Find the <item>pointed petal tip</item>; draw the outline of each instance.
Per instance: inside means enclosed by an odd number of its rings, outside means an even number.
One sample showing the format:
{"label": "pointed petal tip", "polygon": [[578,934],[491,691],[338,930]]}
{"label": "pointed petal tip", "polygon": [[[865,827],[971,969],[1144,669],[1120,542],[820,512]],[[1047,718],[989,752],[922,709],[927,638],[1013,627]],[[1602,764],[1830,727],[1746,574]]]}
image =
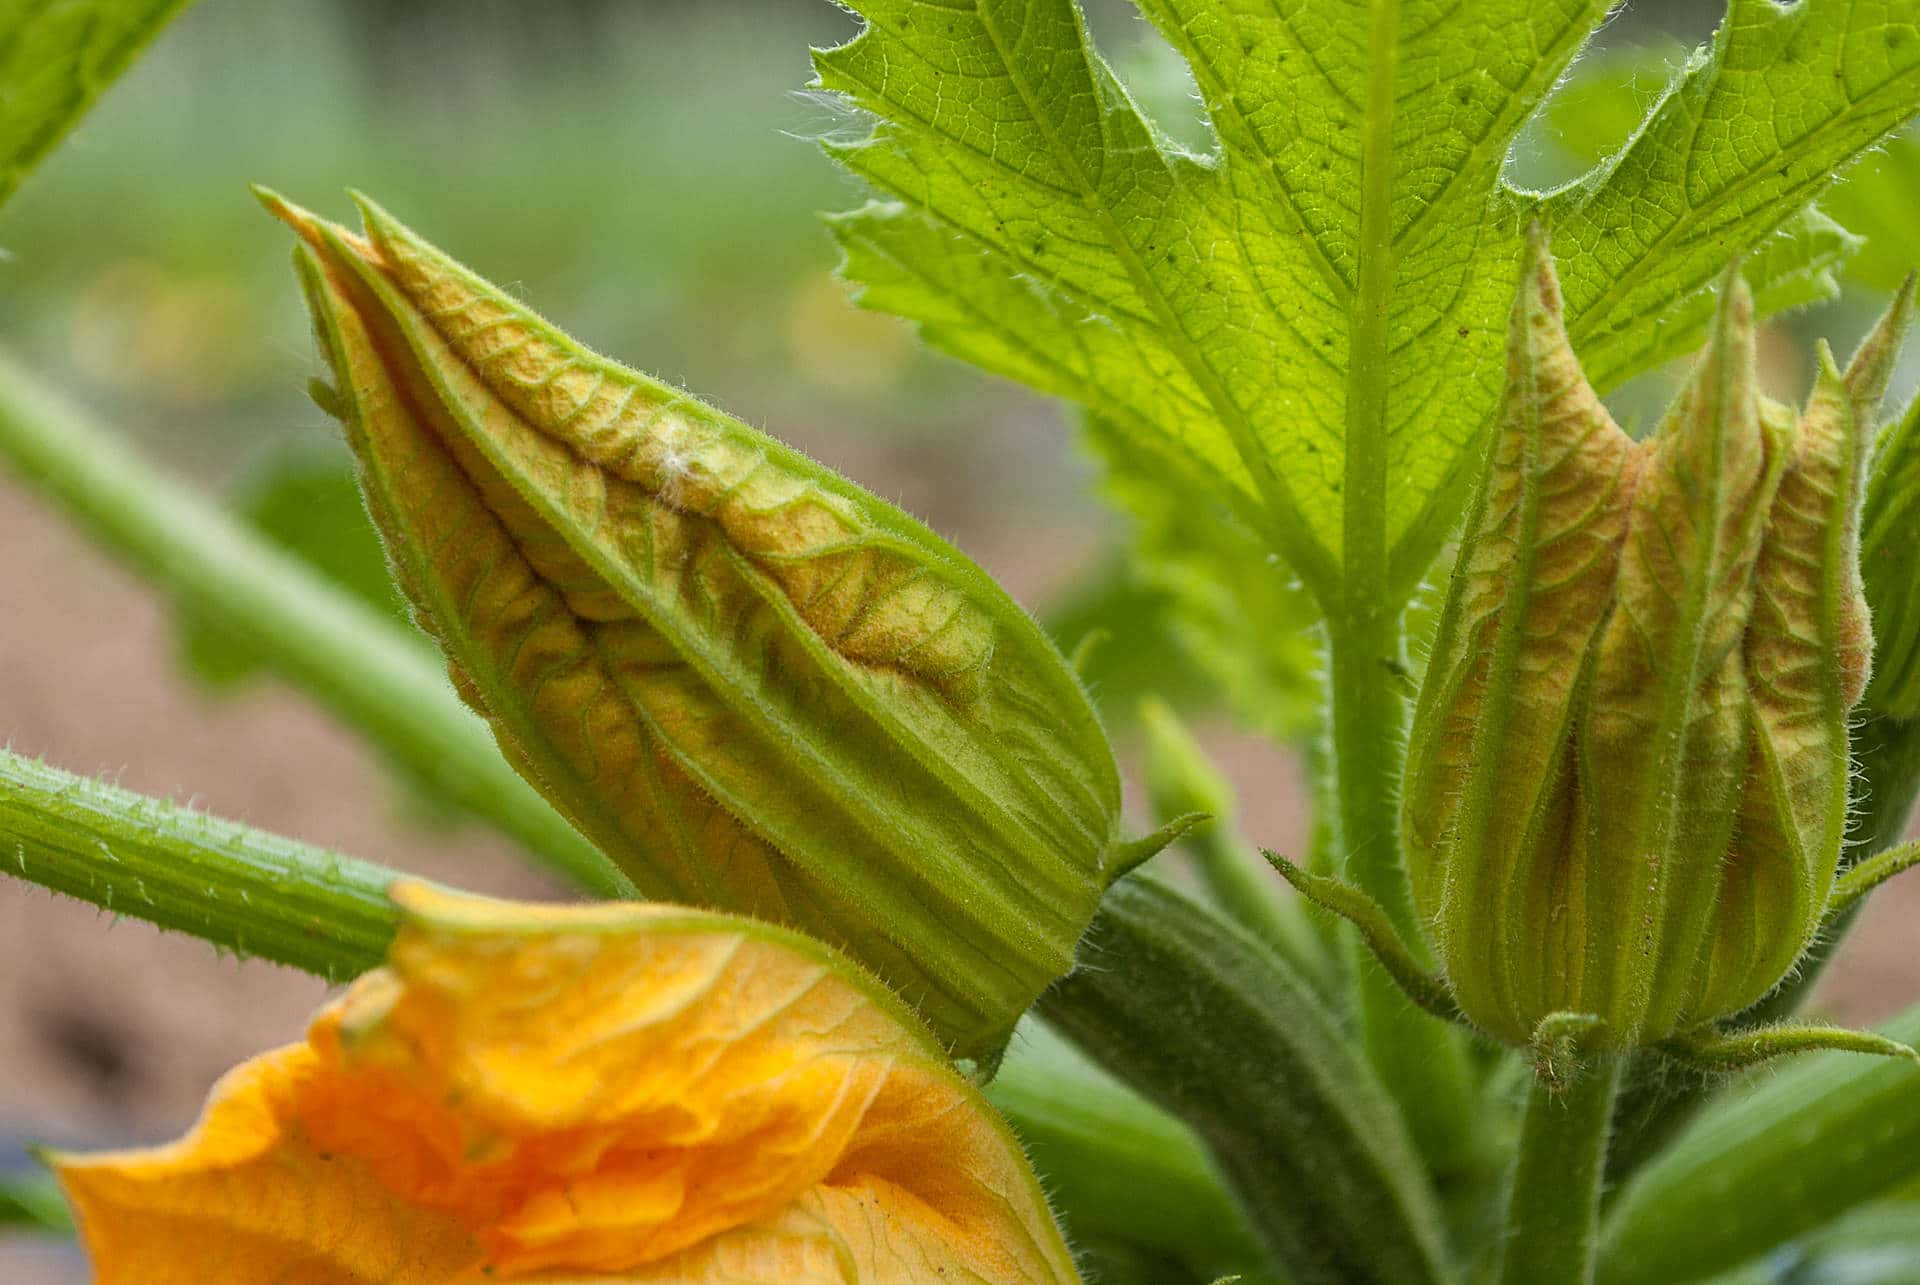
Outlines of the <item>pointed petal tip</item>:
{"label": "pointed petal tip", "polygon": [[1523,262],[1520,291],[1522,299],[1550,315],[1558,317],[1562,310],[1561,294],[1548,231],[1544,223],[1536,219],[1528,227]]}
{"label": "pointed petal tip", "polygon": [[1871,421],[1885,392],[1898,354],[1912,321],[1915,307],[1916,273],[1910,272],[1885,311],[1851,357],[1845,372],[1848,392],[1855,404],[1856,414],[1864,421]]}
{"label": "pointed petal tip", "polygon": [[260,183],[248,183],[248,191],[270,212],[279,218],[281,210],[290,204],[285,197],[276,190]]}
{"label": "pointed petal tip", "polygon": [[277,191],[255,183],[249,189],[268,212],[291,228],[303,241],[324,258],[330,253],[369,258],[373,257],[371,245],[352,231],[320,216],[314,212],[289,200]]}
{"label": "pointed petal tip", "polygon": [[289,226],[305,240],[312,243],[317,235],[317,230],[325,221],[311,211],[291,201],[277,191],[260,184],[249,184],[249,190],[269,214]]}
{"label": "pointed petal tip", "polygon": [[361,189],[349,188],[346,193],[359,212],[367,241],[391,257],[390,251],[396,242],[418,248],[431,248],[413,231]]}
{"label": "pointed petal tip", "polygon": [[1757,347],[1754,297],[1736,259],[1722,277],[1713,317],[1696,370],[1696,378],[1705,376],[1710,369],[1729,364],[1742,373],[1743,380],[1751,384],[1755,371]]}
{"label": "pointed petal tip", "polygon": [[1755,304],[1751,288],[1743,272],[1743,261],[1737,257],[1729,264],[1723,279],[1722,292],[1722,307],[1733,324],[1750,328],[1753,322]]}
{"label": "pointed petal tip", "polygon": [[364,224],[370,233],[374,232],[377,226],[397,223],[390,214],[363,190],[350,187],[345,190],[349,199],[360,213]]}
{"label": "pointed petal tip", "polygon": [[1823,336],[1815,341],[1815,363],[1817,379],[1823,382],[1830,379],[1837,380],[1842,377],[1842,372],[1830,344]]}

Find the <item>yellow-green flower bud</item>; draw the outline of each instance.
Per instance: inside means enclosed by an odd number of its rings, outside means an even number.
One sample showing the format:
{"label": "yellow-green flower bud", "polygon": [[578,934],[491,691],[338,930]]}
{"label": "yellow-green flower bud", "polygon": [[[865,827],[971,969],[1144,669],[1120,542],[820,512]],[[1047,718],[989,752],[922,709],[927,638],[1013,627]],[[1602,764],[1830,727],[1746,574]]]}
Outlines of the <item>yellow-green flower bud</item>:
{"label": "yellow-green flower bud", "polygon": [[1563,327],[1558,287],[1543,235],[1535,233],[1513,314],[1506,397],[1415,715],[1403,803],[1411,880],[1459,1010],[1488,1033],[1521,1043],[1552,1013],[1595,1015],[1594,1043],[1623,1049],[1658,1042],[1750,1005],[1786,974],[1821,922],[1843,840],[1848,778],[1846,715],[1864,689],[1871,643],[1857,569],[1858,517],[1870,414],[1893,351],[1889,323],[1842,375],[1823,348],[1818,386],[1801,414],[1767,402],[1756,392],[1752,301],[1738,275],[1728,276],[1706,350],[1671,413],[1639,443],[1615,425],[1582,374]]}
{"label": "yellow-green flower bud", "polygon": [[1915,575],[1913,558],[1920,541],[1920,397],[1916,397],[1902,416],[1884,433],[1877,451],[1863,509],[1861,567],[1865,593],[1872,610],[1875,644],[1873,671],[1864,702],[1872,712],[1910,720],[1920,715],[1920,575]]}
{"label": "yellow-green flower bud", "polygon": [[364,239],[268,195],[267,205],[302,235],[298,263],[337,388],[325,396],[344,419],[372,514],[420,620],[442,645],[461,694],[489,720],[508,759],[650,895],[799,926],[849,951],[917,1007],[958,1055],[992,1059],[1040,990],[1064,972],[1113,872],[1135,856],[1116,843],[1120,788],[1110,749],[1079,683],[1051,643],[989,577],[917,522],[767,436],[681,393],[590,352],[366,202]]}

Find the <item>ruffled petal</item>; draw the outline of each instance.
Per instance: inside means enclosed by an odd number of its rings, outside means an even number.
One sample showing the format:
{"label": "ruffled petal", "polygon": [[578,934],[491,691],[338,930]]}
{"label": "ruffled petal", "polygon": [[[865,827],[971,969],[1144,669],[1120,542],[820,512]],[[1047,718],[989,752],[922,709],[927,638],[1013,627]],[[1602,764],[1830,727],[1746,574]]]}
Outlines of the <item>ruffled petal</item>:
{"label": "ruffled petal", "polygon": [[155,1255],[188,1279],[419,1282],[490,1280],[1061,1282],[1078,1279],[1033,1176],[1006,1127],[893,996],[819,942],[745,919],[663,906],[528,907],[407,886],[394,894],[408,914],[385,969],[368,975],[316,1017],[306,1043],[250,1061],[221,1083],[202,1123],[182,1142],[151,1151],[61,1159],[58,1166],[103,1280],[151,1280]]}

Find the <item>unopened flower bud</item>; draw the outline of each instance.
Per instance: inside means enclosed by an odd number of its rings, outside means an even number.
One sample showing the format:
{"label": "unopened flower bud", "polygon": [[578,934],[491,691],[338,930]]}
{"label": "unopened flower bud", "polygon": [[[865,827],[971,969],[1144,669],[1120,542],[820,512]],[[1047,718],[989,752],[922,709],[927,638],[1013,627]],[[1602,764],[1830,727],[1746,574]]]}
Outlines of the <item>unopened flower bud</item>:
{"label": "unopened flower bud", "polygon": [[1803,413],[1768,403],[1756,392],[1752,300],[1737,274],[1729,274],[1706,349],[1671,413],[1640,443],[1616,426],[1583,376],[1564,332],[1558,288],[1543,235],[1535,232],[1513,316],[1506,397],[1414,719],[1404,804],[1411,879],[1459,1010],[1487,1032],[1520,1043],[1552,1013],[1594,1014],[1596,1043],[1627,1049],[1695,1030],[1760,998],[1788,971],[1822,921],[1843,838],[1848,779],[1846,716],[1865,686],[1871,642],[1856,564],[1870,398],[1877,401],[1894,340],[1878,333],[1844,375],[1823,351],[1819,381]]}
{"label": "unopened flower bud", "polygon": [[265,200],[305,241],[298,259],[370,508],[420,620],[442,645],[461,694],[488,719],[513,764],[650,895],[798,926],[850,952],[915,1005],[958,1055],[992,1059],[1037,993],[1071,966],[1077,943],[1125,852],[1116,844],[1120,789],[1110,749],[1079,683],[1051,643],[991,579],[919,523],[772,439],[686,395],[588,351],[368,203],[365,238],[267,195]]}
{"label": "unopened flower bud", "polygon": [[[1920,545],[1920,397],[1916,397],[1881,439],[1863,506],[1861,568],[1865,598],[1871,609],[1874,639],[1874,663],[1865,701],[1871,712],[1908,720],[1920,715],[1920,575],[1914,574],[1913,554]],[[1912,306],[1914,281],[1910,278],[1895,306],[1896,315]]]}

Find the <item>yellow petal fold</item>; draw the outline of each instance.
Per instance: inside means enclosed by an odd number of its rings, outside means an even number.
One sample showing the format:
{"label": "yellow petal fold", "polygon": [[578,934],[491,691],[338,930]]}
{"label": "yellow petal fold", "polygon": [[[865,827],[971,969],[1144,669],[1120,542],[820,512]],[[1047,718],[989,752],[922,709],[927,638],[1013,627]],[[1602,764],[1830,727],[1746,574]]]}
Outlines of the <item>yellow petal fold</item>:
{"label": "yellow petal fold", "polygon": [[663,906],[529,907],[404,886],[394,892],[407,915],[388,962],[315,1017],[307,1042],[262,1055],[226,1076],[194,1131],[169,1147],[56,1161],[101,1282],[443,1282],[484,1280],[740,1282],[1075,1282],[1072,1263],[1016,1141],[978,1093],[949,1067],[932,1037],[884,990],[818,942],[740,918]]}

